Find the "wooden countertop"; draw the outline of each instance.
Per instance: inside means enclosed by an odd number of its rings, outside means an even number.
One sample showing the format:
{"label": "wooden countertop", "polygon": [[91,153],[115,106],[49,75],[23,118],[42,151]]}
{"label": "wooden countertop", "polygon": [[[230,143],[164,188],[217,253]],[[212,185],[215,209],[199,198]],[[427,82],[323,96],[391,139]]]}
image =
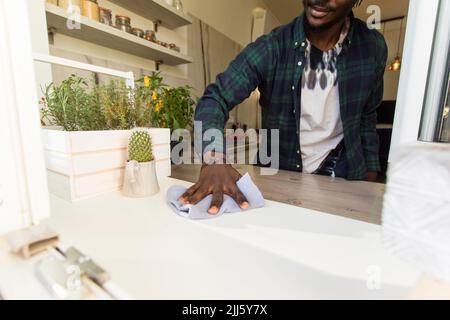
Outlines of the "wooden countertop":
{"label": "wooden countertop", "polygon": [[[260,174],[260,168],[248,165],[235,165],[234,167],[242,174],[249,173],[260,189],[266,199],[340,216],[374,224],[381,224],[381,216],[383,199],[386,188],[384,184],[364,182],[362,181],[347,181],[343,179],[319,176],[294,172],[284,171],[279,171],[276,175],[270,176],[264,176]],[[198,177],[201,165],[182,165],[180,166],[172,166],[172,177],[181,180],[192,182],[196,182]]]}

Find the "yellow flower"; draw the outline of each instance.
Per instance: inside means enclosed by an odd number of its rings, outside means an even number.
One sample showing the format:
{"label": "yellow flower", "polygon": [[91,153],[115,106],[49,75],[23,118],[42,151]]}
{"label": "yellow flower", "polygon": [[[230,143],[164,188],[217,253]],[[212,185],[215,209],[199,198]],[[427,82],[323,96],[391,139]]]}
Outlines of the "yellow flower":
{"label": "yellow flower", "polygon": [[144,83],[145,87],[150,87],[151,82],[149,77],[147,76],[145,76],[144,79]]}
{"label": "yellow flower", "polygon": [[164,104],[162,100],[159,100],[159,101],[156,106],[155,109],[156,112],[159,112],[164,106]]}
{"label": "yellow flower", "polygon": [[156,91],[153,91],[152,95],[152,99],[153,101],[157,100],[157,95]]}

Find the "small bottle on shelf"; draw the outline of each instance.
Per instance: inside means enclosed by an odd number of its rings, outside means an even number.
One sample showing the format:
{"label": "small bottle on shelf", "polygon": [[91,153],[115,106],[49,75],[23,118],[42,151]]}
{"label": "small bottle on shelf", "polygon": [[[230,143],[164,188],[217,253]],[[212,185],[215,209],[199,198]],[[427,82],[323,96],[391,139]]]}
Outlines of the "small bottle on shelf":
{"label": "small bottle on shelf", "polygon": [[116,28],[125,32],[130,33],[132,32],[131,21],[130,17],[122,15],[116,15]]}
{"label": "small bottle on shelf", "polygon": [[97,0],[82,0],[82,15],[86,17],[95,21],[100,21],[99,6]]}
{"label": "small bottle on shelf", "polygon": [[132,28],[131,33],[140,38],[144,38],[144,34],[145,34],[143,29],[137,28]]}
{"label": "small bottle on shelf", "polygon": [[81,10],[81,0],[58,0],[58,5],[66,11],[66,12],[75,10],[75,6],[78,10]]}
{"label": "small bottle on shelf", "polygon": [[113,25],[112,20],[112,12],[111,10],[106,8],[101,7],[99,8],[100,22],[102,23],[111,26]]}
{"label": "small bottle on shelf", "polygon": [[156,35],[155,31],[151,30],[146,30],[144,38],[149,41],[156,43],[157,41]]}
{"label": "small bottle on shelf", "polygon": [[173,7],[175,7],[178,11],[183,12],[183,5],[181,0],[173,0]]}

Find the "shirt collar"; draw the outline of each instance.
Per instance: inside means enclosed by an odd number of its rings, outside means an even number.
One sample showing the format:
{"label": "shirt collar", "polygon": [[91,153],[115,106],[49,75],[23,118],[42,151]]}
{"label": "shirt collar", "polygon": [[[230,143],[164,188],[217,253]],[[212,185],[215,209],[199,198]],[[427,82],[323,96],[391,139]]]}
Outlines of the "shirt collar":
{"label": "shirt collar", "polygon": [[[294,48],[296,49],[300,48],[305,49],[307,45],[307,39],[304,27],[305,16],[304,11],[296,20],[294,30]],[[348,48],[352,45],[353,41],[354,31],[354,23],[355,17],[353,11],[350,14],[350,22],[351,24],[350,29],[346,38],[344,41],[343,46],[344,48]]]}

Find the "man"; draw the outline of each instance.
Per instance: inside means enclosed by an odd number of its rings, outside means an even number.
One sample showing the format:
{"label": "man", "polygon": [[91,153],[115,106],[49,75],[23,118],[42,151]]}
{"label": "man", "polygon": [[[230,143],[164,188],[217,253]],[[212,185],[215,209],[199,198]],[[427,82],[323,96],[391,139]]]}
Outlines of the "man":
{"label": "man", "polygon": [[[230,111],[258,88],[261,94],[260,102],[262,109],[263,128],[279,130],[280,140],[279,144],[280,164],[281,169],[341,177],[351,180],[376,180],[380,167],[378,156],[379,142],[376,130],[377,115],[376,111],[383,98],[383,79],[387,56],[387,47],[381,34],[374,30],[370,30],[364,22],[353,17],[352,7],[360,5],[362,0],[303,0],[304,13],[289,24],[276,29],[245,48],[230,65],[226,71],[218,76],[216,83],[208,86],[196,109],[195,120],[202,122],[203,130],[214,129],[223,130]],[[224,194],[231,195],[244,210],[250,205],[235,184],[241,175],[229,165],[215,163],[203,166],[198,182],[180,198],[181,202],[195,204],[210,194],[214,196],[208,213],[217,214],[223,202]],[[208,154],[209,157],[222,158],[223,154],[218,152]],[[215,141],[218,150],[223,150],[222,141]]]}

